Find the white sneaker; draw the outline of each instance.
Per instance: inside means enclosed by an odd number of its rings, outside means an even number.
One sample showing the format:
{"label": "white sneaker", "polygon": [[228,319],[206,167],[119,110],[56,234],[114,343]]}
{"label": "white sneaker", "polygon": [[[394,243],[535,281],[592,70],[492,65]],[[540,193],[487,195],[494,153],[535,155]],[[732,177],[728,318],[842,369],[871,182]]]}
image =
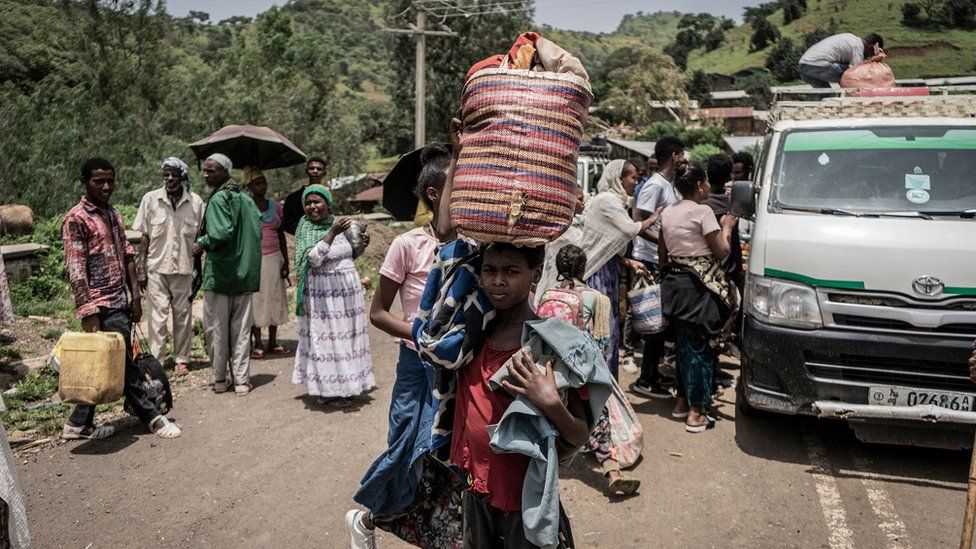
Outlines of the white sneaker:
{"label": "white sneaker", "polygon": [[633,357],[628,356],[621,359],[619,363],[621,368],[626,372],[631,374],[638,373],[639,369]]}
{"label": "white sneaker", "polygon": [[377,549],[374,531],[366,528],[363,524],[362,519],[364,512],[356,509],[352,509],[347,512],[345,516],[346,523],[349,530],[350,537],[351,549]]}

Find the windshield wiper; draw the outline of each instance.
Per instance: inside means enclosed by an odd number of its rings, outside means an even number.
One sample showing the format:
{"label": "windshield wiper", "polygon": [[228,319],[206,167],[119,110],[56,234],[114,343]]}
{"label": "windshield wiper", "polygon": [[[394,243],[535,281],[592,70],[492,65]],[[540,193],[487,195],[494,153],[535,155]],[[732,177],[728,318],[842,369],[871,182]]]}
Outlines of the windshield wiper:
{"label": "windshield wiper", "polygon": [[934,219],[930,214],[926,212],[914,211],[895,211],[893,212],[882,212],[878,215],[885,217],[896,217],[915,218],[919,218],[929,220]]}
{"label": "windshield wiper", "polygon": [[864,217],[872,217],[880,215],[876,213],[871,213],[857,212],[849,210],[844,209],[832,208],[821,208],[818,213],[825,214],[841,216]]}
{"label": "windshield wiper", "polygon": [[966,209],[968,210],[954,211],[933,211],[919,212],[931,216],[950,216],[959,217],[965,219],[971,219],[976,218],[976,209]]}
{"label": "windshield wiper", "polygon": [[844,209],[828,208],[804,207],[786,206],[781,204],[776,206],[781,210],[796,211],[811,213],[815,213],[832,215],[845,216],[860,217],[864,215],[874,215],[872,214],[864,214]]}

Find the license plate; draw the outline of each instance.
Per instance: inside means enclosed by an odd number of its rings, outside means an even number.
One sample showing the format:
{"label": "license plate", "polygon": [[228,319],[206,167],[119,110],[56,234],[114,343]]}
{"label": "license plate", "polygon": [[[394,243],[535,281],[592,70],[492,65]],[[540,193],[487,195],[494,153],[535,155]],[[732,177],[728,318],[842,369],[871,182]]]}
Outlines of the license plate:
{"label": "license plate", "polygon": [[976,395],[954,392],[891,386],[873,386],[869,388],[868,403],[874,405],[897,406],[909,406],[932,405],[950,410],[965,411],[973,411],[976,400]]}

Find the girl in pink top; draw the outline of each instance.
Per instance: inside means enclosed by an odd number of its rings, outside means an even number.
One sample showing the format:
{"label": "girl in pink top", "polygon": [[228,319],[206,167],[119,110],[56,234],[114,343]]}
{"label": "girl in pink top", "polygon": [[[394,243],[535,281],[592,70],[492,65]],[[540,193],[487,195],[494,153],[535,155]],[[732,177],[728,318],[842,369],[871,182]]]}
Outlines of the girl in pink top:
{"label": "girl in pink top", "polygon": [[[370,308],[370,320],[374,326],[402,340],[390,405],[388,447],[376,460],[366,473],[353,499],[367,510],[352,509],[345,516],[354,547],[369,547],[377,526],[416,546],[453,548],[461,546],[460,492],[453,488],[456,483],[450,472],[428,455],[438,449],[431,447],[432,423],[439,403],[433,396],[433,372],[423,364],[412,342],[412,323],[417,314],[421,297],[438,248],[438,241],[429,226],[412,230],[395,238],[380,270],[380,279]],[[417,194],[434,214],[433,226],[437,225],[441,193],[447,180],[451,157],[447,149],[439,145],[430,145],[421,152],[422,168],[418,178]],[[397,295],[401,298],[402,315],[394,315],[390,310]],[[444,512],[429,512],[433,507]]]}
{"label": "girl in pink top", "polygon": [[[279,203],[267,197],[268,182],[261,171],[247,166],[244,171],[244,183],[251,192],[253,200],[261,213],[262,229],[262,254],[260,284],[259,291],[252,295],[252,345],[251,358],[258,359],[264,358],[265,352],[286,356],[289,352],[277,342],[277,325],[286,324],[289,318],[286,289],[289,272],[289,264],[285,239],[282,224],[283,210]],[[267,347],[263,346],[261,339],[262,328],[268,328],[268,340]]]}

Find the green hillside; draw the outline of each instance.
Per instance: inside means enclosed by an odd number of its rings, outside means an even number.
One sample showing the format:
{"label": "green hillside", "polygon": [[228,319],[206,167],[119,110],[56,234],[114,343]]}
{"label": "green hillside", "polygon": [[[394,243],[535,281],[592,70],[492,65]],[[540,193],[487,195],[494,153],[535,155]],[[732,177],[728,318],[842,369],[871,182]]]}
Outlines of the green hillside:
{"label": "green hillside", "polygon": [[662,49],[673,40],[678,30],[678,23],[682,15],[678,12],[662,12],[648,13],[626,14],[616,30],[611,33],[597,33],[556,29],[543,25],[535,30],[580,58],[590,73],[599,68],[611,51],[626,45],[643,44]]}
{"label": "green hillside", "polygon": [[[884,38],[889,57],[888,62],[897,78],[915,78],[964,75],[976,73],[976,32],[957,29],[920,29],[903,25],[901,7],[910,0],[807,0],[808,10],[804,16],[784,27],[782,11],[778,11],[767,18],[786,37],[802,44],[802,35],[817,29],[827,29],[836,32],[851,32],[860,36],[875,32]],[[762,67],[770,47],[754,53],[748,51],[752,29],[746,24],[726,32],[726,44],[712,52],[694,51],[689,57],[689,68],[715,73],[729,74],[751,67]]]}

